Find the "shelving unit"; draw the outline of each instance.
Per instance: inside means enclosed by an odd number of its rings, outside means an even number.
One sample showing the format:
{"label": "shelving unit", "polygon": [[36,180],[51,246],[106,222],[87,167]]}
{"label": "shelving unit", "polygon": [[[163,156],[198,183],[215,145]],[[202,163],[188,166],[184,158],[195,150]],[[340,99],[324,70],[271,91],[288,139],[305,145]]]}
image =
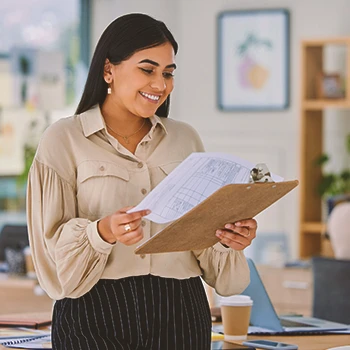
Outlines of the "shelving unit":
{"label": "shelving unit", "polygon": [[[317,183],[321,180],[321,169],[314,166],[314,160],[323,153],[323,137],[324,127],[323,118],[324,110],[329,108],[344,109],[350,109],[350,37],[344,38],[331,38],[323,40],[311,40],[303,41],[301,49],[302,53],[302,61],[301,108],[301,133],[300,137],[301,143],[300,209],[300,218],[299,257],[304,258],[316,255],[322,255],[323,251],[323,246],[322,241],[326,226],[322,221],[322,201],[316,190]],[[324,49],[330,45],[339,45],[345,48],[346,52],[346,75],[344,76],[346,89],[345,97],[341,99],[318,99],[316,92],[316,83],[318,75],[324,72]]]}

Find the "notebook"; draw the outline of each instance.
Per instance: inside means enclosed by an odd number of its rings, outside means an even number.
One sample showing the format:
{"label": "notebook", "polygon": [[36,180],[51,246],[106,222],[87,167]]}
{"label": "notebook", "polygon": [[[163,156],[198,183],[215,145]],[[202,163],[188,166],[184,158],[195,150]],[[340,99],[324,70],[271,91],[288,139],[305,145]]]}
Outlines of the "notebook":
{"label": "notebook", "polygon": [[[344,324],[332,322],[316,318],[297,315],[293,316],[278,316],[274,308],[257,270],[255,264],[251,259],[247,259],[250,270],[250,277],[251,281],[249,285],[242,294],[250,296],[253,300],[253,304],[250,321],[251,327],[249,334],[268,333],[289,333],[295,333],[299,334],[304,333],[329,333],[329,331],[349,330],[350,326]],[[266,331],[254,331],[254,327],[266,329]]]}
{"label": "notebook", "polygon": [[0,315],[0,327],[21,327],[34,328],[38,328],[50,325],[52,316],[50,312],[39,312],[35,313],[24,313],[4,315]]}
{"label": "notebook", "polygon": [[13,339],[0,340],[0,344],[8,348],[25,349],[52,349],[51,338],[50,332],[45,334],[29,337],[25,337]]}
{"label": "notebook", "polygon": [[29,338],[38,336],[39,335],[46,334],[49,332],[46,330],[40,330],[22,327],[4,327],[0,326],[0,343],[3,341],[10,339],[23,338]]}

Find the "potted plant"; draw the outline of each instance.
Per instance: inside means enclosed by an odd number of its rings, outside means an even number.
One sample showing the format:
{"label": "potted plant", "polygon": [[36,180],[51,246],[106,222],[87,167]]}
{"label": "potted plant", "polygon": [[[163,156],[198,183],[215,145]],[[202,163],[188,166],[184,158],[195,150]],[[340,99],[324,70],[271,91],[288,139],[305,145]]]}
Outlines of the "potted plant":
{"label": "potted plant", "polygon": [[20,188],[26,185],[29,172],[31,165],[32,164],[41,135],[48,125],[48,117],[46,117],[44,122],[38,119],[34,119],[29,123],[29,127],[27,131],[27,134],[25,138],[24,146],[24,166],[23,170],[21,174],[17,176],[17,183]]}
{"label": "potted plant", "polygon": [[[350,132],[346,138],[346,150],[349,157],[349,161],[344,169],[337,173],[335,172],[329,172],[323,171],[321,178],[321,180],[317,186],[317,190],[320,196],[326,200],[328,209],[327,211],[328,215],[329,215],[334,206],[340,202],[345,200],[350,201]],[[325,153],[318,157],[315,162],[316,166],[324,167],[328,162],[330,158],[328,154]]]}

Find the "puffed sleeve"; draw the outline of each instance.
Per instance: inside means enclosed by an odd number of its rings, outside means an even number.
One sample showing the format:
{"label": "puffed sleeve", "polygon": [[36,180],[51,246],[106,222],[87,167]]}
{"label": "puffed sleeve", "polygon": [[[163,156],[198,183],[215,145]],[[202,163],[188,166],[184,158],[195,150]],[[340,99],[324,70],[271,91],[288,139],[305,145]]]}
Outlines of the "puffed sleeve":
{"label": "puffed sleeve", "polygon": [[99,236],[97,229],[97,222],[91,222],[87,219],[77,217],[77,206],[75,190],[72,185],[62,178],[52,169],[35,159],[33,163],[28,177],[27,200],[27,217],[29,237],[35,269],[40,284],[50,297],[57,300],[65,297],[76,298],[88,292],[99,279],[102,274],[113,245],[106,242]]}
{"label": "puffed sleeve", "polygon": [[217,293],[222,296],[227,296],[241,293],[248,285],[250,281],[250,276],[249,267],[245,257],[243,251],[236,251],[230,248],[226,248],[219,243],[218,243],[211,247],[203,250],[192,251],[198,260],[202,273],[202,277],[207,284],[215,289]]}

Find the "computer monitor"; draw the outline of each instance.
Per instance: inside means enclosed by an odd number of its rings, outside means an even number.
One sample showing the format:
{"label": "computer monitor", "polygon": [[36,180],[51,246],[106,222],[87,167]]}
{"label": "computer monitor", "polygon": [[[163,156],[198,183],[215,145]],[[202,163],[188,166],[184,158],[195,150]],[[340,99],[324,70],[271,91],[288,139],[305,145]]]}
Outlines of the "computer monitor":
{"label": "computer monitor", "polygon": [[4,225],[0,233],[0,261],[5,261],[5,249],[8,247],[16,249],[22,249],[29,245],[28,232],[27,225],[10,225],[6,224],[8,225]]}

